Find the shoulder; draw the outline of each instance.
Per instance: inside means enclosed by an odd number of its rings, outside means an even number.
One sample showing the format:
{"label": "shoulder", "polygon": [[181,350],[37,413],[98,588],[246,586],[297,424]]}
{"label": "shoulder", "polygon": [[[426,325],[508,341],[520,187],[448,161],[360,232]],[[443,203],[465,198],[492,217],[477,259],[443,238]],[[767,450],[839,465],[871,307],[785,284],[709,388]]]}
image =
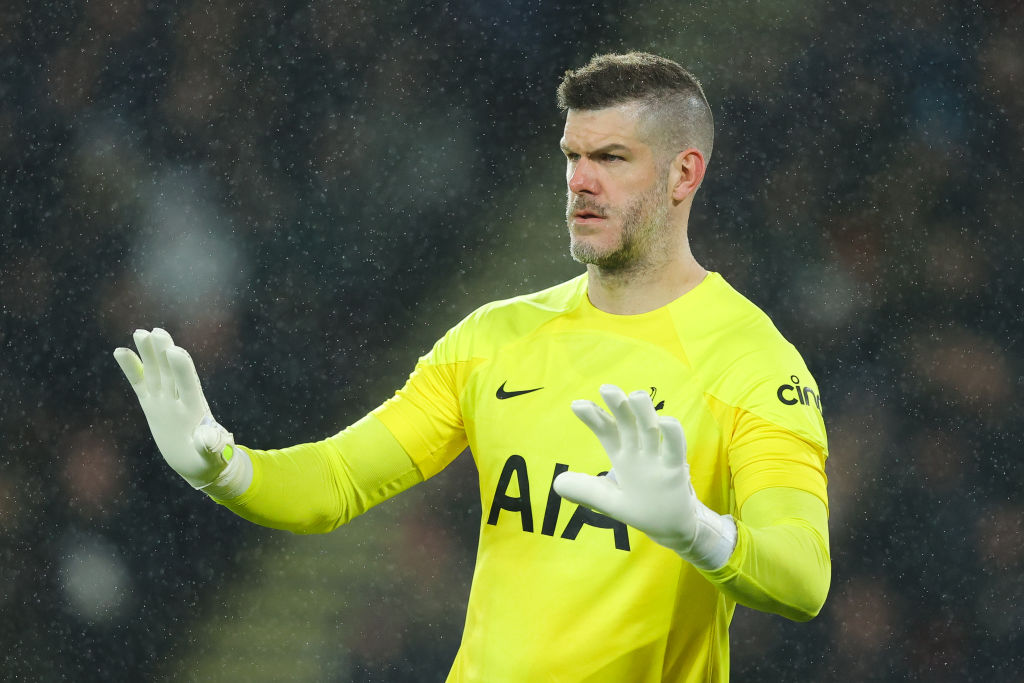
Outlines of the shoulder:
{"label": "shoulder", "polygon": [[512,343],[529,335],[554,318],[572,311],[578,306],[586,292],[586,274],[543,290],[485,304],[472,312],[450,330],[436,345],[432,354],[440,356],[435,360],[447,362],[491,355],[498,347]]}
{"label": "shoulder", "polygon": [[485,304],[466,317],[459,325],[478,325],[515,324],[529,326],[538,322],[542,324],[551,318],[575,309],[586,291],[586,275],[583,274],[575,278],[543,290]]}
{"label": "shoulder", "polygon": [[687,354],[707,393],[726,404],[751,413],[798,433],[805,439],[824,445],[825,439],[822,417],[822,399],[816,382],[796,347],[785,338],[765,312],[716,274],[709,287],[684,320],[678,321]]}
{"label": "shoulder", "polygon": [[797,351],[782,335],[768,316],[756,305],[730,285],[718,273],[711,273],[703,284],[693,291],[694,297],[682,297],[673,311],[676,322],[691,360],[712,361],[734,364],[755,364],[770,357],[789,358]]}

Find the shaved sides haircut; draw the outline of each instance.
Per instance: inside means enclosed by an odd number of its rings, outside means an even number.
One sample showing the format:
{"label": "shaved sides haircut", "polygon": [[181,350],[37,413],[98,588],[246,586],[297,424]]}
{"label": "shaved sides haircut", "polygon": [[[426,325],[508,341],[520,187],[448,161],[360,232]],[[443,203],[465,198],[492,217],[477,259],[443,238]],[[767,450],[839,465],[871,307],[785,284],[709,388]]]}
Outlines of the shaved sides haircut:
{"label": "shaved sides haircut", "polygon": [[561,110],[595,110],[630,103],[639,104],[640,130],[651,143],[659,157],[666,161],[690,146],[700,149],[707,163],[711,156],[714,136],[713,116],[702,87],[696,77],[674,61],[648,53],[632,52],[623,54],[606,54],[593,57],[589,63],[579,69],[566,71],[557,90],[557,102]]}

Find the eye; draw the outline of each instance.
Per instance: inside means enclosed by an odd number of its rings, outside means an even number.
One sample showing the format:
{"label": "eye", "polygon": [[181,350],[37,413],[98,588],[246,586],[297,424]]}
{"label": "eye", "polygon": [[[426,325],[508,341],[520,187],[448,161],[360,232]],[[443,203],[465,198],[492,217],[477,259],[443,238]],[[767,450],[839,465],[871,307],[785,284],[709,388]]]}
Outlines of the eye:
{"label": "eye", "polygon": [[625,159],[620,156],[612,154],[606,154],[608,153],[602,155],[602,161],[621,161]]}
{"label": "eye", "polygon": [[576,153],[572,152],[564,152],[565,156],[568,161],[576,161],[578,160],[580,155]]}

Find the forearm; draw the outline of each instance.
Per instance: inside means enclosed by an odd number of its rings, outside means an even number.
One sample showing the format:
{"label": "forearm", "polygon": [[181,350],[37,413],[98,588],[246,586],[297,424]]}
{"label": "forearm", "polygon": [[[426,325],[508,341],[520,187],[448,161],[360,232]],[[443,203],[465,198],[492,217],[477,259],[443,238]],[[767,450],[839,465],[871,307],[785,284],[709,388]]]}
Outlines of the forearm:
{"label": "forearm", "polygon": [[373,416],[368,416],[338,434],[320,442],[303,444],[279,450],[259,450],[247,448],[235,457],[248,457],[252,463],[252,482],[243,494],[229,498],[218,497],[218,491],[209,491],[213,499],[244,518],[259,525],[301,533],[326,533],[347,522],[381,502],[421,481],[423,477],[402,448],[383,424]]}
{"label": "forearm", "polygon": [[737,521],[737,545],[727,563],[719,569],[701,573],[728,597],[745,606],[780,615],[796,621],[806,621],[817,615],[827,595],[831,574],[826,509],[821,500],[812,494],[797,489],[777,487],[758,491],[747,500]]}

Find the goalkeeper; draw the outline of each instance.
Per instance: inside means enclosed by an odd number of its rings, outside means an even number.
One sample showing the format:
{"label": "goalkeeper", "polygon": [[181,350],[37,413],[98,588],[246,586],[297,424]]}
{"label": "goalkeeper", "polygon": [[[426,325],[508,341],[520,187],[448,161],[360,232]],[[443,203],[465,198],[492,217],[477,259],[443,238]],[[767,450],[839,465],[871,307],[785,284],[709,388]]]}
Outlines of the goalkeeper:
{"label": "goalkeeper", "polygon": [[258,524],[305,534],[330,531],[396,494],[440,472],[468,445],[478,468],[482,511],[478,552],[462,641],[448,680],[493,683],[504,681],[675,682],[728,680],[728,629],[736,603],[802,621],[818,614],[830,582],[825,462],[827,447],[818,388],[801,358],[759,309],[693,258],[688,239],[690,210],[712,152],[713,118],[700,84],[676,62],[644,53],[600,56],[562,78],[557,98],[567,117],[560,145],[566,158],[567,216],[571,253],[587,272],[548,290],[482,306],[453,328],[420,359],[404,387],[370,414],[328,440],[269,451],[240,445],[212,416],[190,356],[161,329],[134,334],[139,354],[122,347],[114,355],[135,390],[162,456],[185,480],[237,514]]}

